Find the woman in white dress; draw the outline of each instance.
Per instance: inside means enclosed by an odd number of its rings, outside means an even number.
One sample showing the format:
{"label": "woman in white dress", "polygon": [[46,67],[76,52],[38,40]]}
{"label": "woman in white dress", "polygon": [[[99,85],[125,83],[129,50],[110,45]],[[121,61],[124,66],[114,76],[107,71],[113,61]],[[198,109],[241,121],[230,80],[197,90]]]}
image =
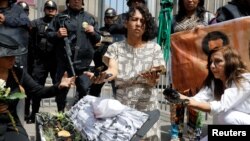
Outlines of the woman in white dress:
{"label": "woman in white dress", "polygon": [[250,124],[250,75],[249,71],[245,65],[241,60],[241,58],[237,51],[233,49],[229,46],[224,46],[222,47],[217,47],[211,50],[208,57],[208,75],[205,81],[203,87],[196,95],[192,97],[188,97],[180,94],[180,99],[189,99],[189,103],[188,106],[206,112],[208,112],[213,115],[213,124],[232,124],[241,125]]}
{"label": "woman in white dress", "polygon": [[[156,109],[160,108],[158,106],[157,93],[153,89],[159,80],[160,72],[165,72],[165,62],[163,58],[163,54],[160,46],[156,42],[151,41],[154,37],[155,30],[157,29],[154,19],[145,5],[138,5],[129,9],[126,19],[125,24],[126,30],[127,28],[126,40],[114,43],[110,45],[106,53],[103,58],[104,63],[109,67],[105,72],[103,72],[98,76],[94,76],[94,74],[89,72],[85,73],[91,78],[94,83],[102,83],[107,75],[108,73],[113,75],[107,79],[109,80],[115,80],[116,89],[116,93],[115,98],[123,104],[136,109],[140,111],[147,111]],[[152,129],[148,132],[144,138],[145,139],[153,140],[154,139],[160,140],[160,126],[156,123]]]}

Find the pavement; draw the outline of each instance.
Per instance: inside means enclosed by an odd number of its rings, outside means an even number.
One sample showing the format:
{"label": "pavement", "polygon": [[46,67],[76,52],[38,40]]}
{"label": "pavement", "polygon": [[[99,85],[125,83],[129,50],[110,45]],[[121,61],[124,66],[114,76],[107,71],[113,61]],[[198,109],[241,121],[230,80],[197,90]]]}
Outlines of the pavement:
{"label": "pavement", "polygon": [[[161,115],[159,121],[160,119],[161,131],[161,140],[164,141],[169,141],[171,140],[170,129],[170,111],[169,104],[166,104],[165,101],[163,102],[161,102]],[[42,100],[41,105],[40,112],[45,112],[56,113],[57,111],[56,103],[55,102],[54,98],[49,98],[51,99],[46,99]],[[36,135],[35,124],[28,124],[24,123],[24,126],[30,138],[30,141],[36,141]],[[202,134],[203,138],[207,133],[207,125],[212,123],[212,117],[208,116],[207,117],[203,124]],[[111,89],[112,88],[108,85],[105,85],[103,88],[102,93],[102,97],[107,97],[105,98],[111,97],[110,93],[112,92]],[[75,95],[75,90],[73,89],[71,89],[68,94],[68,96],[67,98],[69,102],[70,103],[72,103],[74,95]],[[190,141],[189,140],[186,134],[185,135],[186,129],[186,124],[185,124],[184,128],[184,132],[183,139],[181,140],[188,141]],[[67,104],[67,108],[70,108],[70,104],[68,106]],[[161,98],[160,96],[159,99]]]}

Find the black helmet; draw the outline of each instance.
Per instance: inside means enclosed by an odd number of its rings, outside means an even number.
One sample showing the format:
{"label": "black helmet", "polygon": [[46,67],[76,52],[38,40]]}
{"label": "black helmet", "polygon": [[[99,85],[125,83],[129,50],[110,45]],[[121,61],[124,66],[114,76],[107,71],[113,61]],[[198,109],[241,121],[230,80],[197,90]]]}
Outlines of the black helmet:
{"label": "black helmet", "polygon": [[127,6],[131,7],[129,6],[131,6],[133,1],[137,1],[138,2],[139,1],[143,3],[144,4],[146,4],[146,1],[144,0],[127,0]]}
{"label": "black helmet", "polygon": [[116,16],[116,10],[112,8],[107,8],[105,11],[105,17],[112,17]]}
{"label": "black helmet", "polygon": [[8,0],[8,1],[10,4],[15,3],[16,3],[17,0]]}
{"label": "black helmet", "polygon": [[20,1],[16,4],[22,7],[25,11],[29,11],[29,6],[26,2],[22,1]]}
{"label": "black helmet", "polygon": [[44,10],[46,8],[57,9],[57,5],[54,1],[50,0],[49,0],[47,1],[46,1],[44,5]]}

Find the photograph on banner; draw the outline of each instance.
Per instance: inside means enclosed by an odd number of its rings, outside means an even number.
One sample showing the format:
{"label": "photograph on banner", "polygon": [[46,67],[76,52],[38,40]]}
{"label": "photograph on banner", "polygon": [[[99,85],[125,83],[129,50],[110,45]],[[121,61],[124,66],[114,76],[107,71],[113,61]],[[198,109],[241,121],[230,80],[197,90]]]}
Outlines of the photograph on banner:
{"label": "photograph on banner", "polygon": [[[243,61],[250,70],[250,17],[244,17],[216,24],[204,27],[200,27],[193,30],[187,31],[178,32],[171,35],[171,53],[172,67],[171,65],[172,73],[172,84],[173,88],[180,92],[189,90],[188,95],[184,93],[182,94],[189,96],[195,95],[201,88],[202,84],[206,77],[208,73],[207,64],[207,56],[210,50],[216,47],[222,47],[229,44],[231,46],[236,48],[241,56]],[[202,123],[204,120],[204,115],[199,111],[188,108],[187,111],[187,136],[191,139],[201,136]],[[181,112],[184,116],[184,109],[176,107],[174,114],[172,111],[171,115],[174,116]],[[177,126],[183,126],[181,122],[176,122]]]}
{"label": "photograph on banner", "polygon": [[[185,31],[176,33],[171,35],[171,45],[172,67],[172,83],[173,87],[179,91],[183,91],[191,88],[192,94],[196,94],[199,90],[203,82],[207,75],[207,52],[215,47],[223,46],[223,44],[228,44],[237,49],[242,58],[243,62],[245,62],[249,70],[250,68],[250,16],[248,16],[212,25],[195,29],[190,31]],[[210,39],[205,38],[210,34]]]}

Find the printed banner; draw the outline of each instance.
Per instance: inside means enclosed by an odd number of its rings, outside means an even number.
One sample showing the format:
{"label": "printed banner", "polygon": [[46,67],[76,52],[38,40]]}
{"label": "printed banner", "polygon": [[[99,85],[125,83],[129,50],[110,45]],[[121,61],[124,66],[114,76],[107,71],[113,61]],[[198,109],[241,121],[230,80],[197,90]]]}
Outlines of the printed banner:
{"label": "printed banner", "polygon": [[[196,94],[201,87],[202,83],[207,75],[207,58],[206,51],[210,48],[215,44],[221,44],[228,41],[231,46],[236,48],[239,52],[243,60],[246,64],[249,70],[250,68],[250,16],[249,16],[212,25],[200,28],[195,30],[179,32],[171,35],[171,42],[172,64],[172,81],[173,87],[179,91],[183,91],[191,88],[192,94]],[[222,39],[213,40],[217,36]],[[214,40],[213,43],[209,41]]]}

